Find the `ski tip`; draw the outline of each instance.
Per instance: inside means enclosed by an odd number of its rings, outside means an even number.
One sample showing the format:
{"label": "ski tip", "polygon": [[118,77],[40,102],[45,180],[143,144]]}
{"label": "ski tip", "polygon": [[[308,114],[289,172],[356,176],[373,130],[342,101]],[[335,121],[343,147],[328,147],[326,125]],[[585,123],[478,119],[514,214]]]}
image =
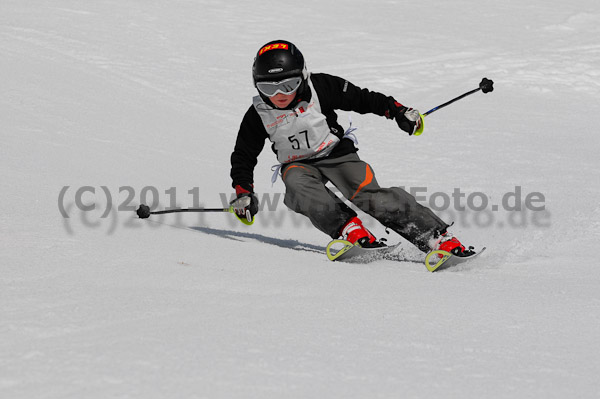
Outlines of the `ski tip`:
{"label": "ski tip", "polygon": [[[435,250],[428,253],[425,259],[425,265],[428,271],[433,272],[436,270],[449,259],[454,255],[446,251],[440,250]],[[429,263],[434,260],[437,259],[437,262],[433,264]]]}
{"label": "ski tip", "polygon": [[[483,253],[486,247],[482,247],[481,249],[468,256],[458,256],[454,255],[449,252],[441,250],[435,250],[428,253],[425,259],[425,265],[429,272],[433,272],[437,270],[441,270],[454,265],[468,261],[478,256]],[[437,260],[437,262],[433,264],[430,262]]]}
{"label": "ski tip", "polygon": [[337,239],[338,240],[333,240],[327,245],[326,249],[326,253],[329,260],[334,261],[351,249],[356,246],[350,242],[345,240]]}

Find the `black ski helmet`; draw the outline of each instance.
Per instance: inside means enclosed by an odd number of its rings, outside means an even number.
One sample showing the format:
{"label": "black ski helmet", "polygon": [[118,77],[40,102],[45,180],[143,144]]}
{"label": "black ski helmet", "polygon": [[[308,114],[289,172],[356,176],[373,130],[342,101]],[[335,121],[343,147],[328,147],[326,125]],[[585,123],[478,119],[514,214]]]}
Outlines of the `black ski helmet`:
{"label": "black ski helmet", "polygon": [[[255,57],[252,72],[254,86],[256,87],[256,83],[262,81],[269,81],[276,82],[291,77],[302,76],[303,82],[298,91],[301,92],[306,85],[306,81],[309,75],[306,66],[303,55],[300,51],[293,43],[283,40],[276,40],[265,44],[260,48]],[[263,99],[267,100],[263,94],[259,92]]]}

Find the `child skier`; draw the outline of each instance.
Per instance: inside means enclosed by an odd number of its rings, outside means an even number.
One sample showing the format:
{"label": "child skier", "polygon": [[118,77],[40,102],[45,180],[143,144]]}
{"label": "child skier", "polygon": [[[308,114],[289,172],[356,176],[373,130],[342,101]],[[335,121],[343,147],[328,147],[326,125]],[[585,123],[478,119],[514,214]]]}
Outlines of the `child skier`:
{"label": "child skier", "polygon": [[272,142],[272,148],[281,164],[281,176],[286,188],[284,203],[291,209],[308,217],[315,227],[334,239],[342,238],[363,247],[374,247],[383,245],[365,228],[355,212],[325,186],[330,181],[343,196],[359,208],[402,236],[425,253],[437,248],[463,257],[473,253],[446,231],[449,226],[429,209],[417,203],[414,197],[399,187],[381,188],[377,182],[371,166],[360,159],[353,141],[337,122],[336,109],[361,113],[371,113],[395,120],[399,127],[411,136],[423,125],[419,111],[404,106],[391,97],[360,88],[341,78],[321,73],[309,74],[302,54],[293,43],[277,39],[262,46],[257,53],[252,70],[254,85],[258,92],[241,123],[231,161],[231,178],[237,197],[231,204],[238,215],[251,221],[258,210],[258,200],[254,193],[253,171],[267,138]]}

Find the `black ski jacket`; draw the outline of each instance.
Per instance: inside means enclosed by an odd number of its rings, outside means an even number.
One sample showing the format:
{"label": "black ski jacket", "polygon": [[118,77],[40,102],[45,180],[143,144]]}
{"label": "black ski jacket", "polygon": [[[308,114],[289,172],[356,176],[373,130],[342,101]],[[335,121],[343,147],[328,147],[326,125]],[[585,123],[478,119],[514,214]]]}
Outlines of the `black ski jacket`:
{"label": "black ski jacket", "polygon": [[[394,99],[377,92],[362,89],[339,77],[321,73],[309,75],[321,105],[321,111],[325,116],[330,130],[341,139],[327,158],[334,158],[358,151],[349,138],[343,138],[344,130],[337,121],[336,109],[358,112],[362,114],[371,113],[382,116],[390,117],[390,106],[394,103]],[[240,186],[252,192],[254,169],[257,163],[257,158],[263,149],[268,135],[256,110],[252,104],[243,118],[238,134],[234,150],[231,156],[231,169],[232,187]],[[294,102],[287,108],[291,108],[303,100],[310,101],[311,96],[310,89],[306,85],[306,90],[298,95]],[[308,159],[300,162],[310,163],[312,159]]]}

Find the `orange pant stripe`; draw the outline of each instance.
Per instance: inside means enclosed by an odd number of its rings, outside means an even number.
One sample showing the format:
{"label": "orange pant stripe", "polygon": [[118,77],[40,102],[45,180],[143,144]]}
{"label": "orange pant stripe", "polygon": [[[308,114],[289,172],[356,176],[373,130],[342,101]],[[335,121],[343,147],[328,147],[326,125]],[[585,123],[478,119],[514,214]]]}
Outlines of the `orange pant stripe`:
{"label": "orange pant stripe", "polygon": [[285,180],[286,175],[290,169],[298,167],[305,169],[307,169],[303,166],[299,165],[290,165],[285,171],[282,177],[282,180]]}
{"label": "orange pant stripe", "polygon": [[369,165],[367,163],[366,168],[366,175],[365,179],[360,185],[357,190],[354,194],[350,199],[350,200],[354,199],[357,194],[366,186],[372,182],[373,178],[373,174],[371,169]]}

